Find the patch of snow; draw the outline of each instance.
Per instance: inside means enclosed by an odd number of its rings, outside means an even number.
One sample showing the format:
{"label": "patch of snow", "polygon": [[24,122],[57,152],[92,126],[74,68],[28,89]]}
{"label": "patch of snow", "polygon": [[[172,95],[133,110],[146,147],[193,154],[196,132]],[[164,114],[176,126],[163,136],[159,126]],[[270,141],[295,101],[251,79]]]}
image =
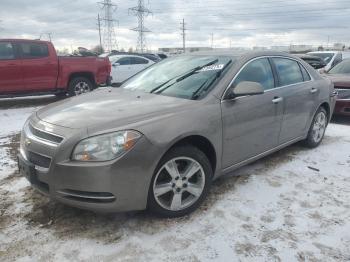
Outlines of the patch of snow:
{"label": "patch of snow", "polygon": [[[1,163],[12,163],[8,152],[1,145],[9,142],[6,137],[0,140],[0,178],[0,216],[0,254],[3,261],[68,261],[74,260],[104,261],[275,261],[350,261],[350,125],[329,124],[323,143],[317,149],[306,149],[298,145],[294,145],[250,165],[237,170],[230,176],[226,176],[215,182],[208,197],[199,210],[190,216],[172,220],[154,218],[146,213],[137,213],[101,215],[75,209],[51,202],[28,187],[28,183],[24,178],[16,176],[10,177],[1,174],[11,174],[14,170],[11,164],[3,167]],[[0,111],[0,121],[7,119],[6,131],[1,130],[3,135],[13,134],[19,131],[25,120],[35,108]]]}

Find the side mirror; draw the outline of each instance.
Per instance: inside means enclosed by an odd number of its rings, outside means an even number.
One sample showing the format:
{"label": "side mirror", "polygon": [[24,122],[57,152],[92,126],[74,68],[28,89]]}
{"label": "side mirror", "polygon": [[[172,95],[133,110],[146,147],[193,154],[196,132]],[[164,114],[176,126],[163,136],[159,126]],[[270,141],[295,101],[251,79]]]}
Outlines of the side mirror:
{"label": "side mirror", "polygon": [[231,90],[228,96],[228,98],[231,98],[243,96],[256,95],[262,94],[264,93],[264,89],[262,85],[260,83],[247,81],[243,81],[233,88],[231,86],[230,90]]}
{"label": "side mirror", "polygon": [[120,65],[119,63],[115,63],[114,62],[113,67],[116,67]]}

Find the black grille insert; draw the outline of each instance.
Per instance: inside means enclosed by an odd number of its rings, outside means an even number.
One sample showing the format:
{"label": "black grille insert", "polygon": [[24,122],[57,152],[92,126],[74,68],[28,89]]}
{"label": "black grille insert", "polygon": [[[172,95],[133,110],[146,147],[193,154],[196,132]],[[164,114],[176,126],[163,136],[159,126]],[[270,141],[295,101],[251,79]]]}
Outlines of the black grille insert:
{"label": "black grille insert", "polygon": [[95,192],[79,191],[75,190],[65,189],[58,192],[61,194],[66,198],[68,199],[90,203],[109,203],[115,201],[115,197],[112,193],[106,192]]}

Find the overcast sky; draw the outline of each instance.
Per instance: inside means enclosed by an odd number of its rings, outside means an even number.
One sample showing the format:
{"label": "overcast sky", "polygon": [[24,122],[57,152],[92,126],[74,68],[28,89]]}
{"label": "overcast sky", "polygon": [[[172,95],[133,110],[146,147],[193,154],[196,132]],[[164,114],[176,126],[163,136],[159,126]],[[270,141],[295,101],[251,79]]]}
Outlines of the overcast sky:
{"label": "overcast sky", "polygon": [[[154,49],[161,47],[177,47],[182,46],[182,39],[180,29],[180,21],[184,18],[188,29],[187,34],[187,46],[211,46],[211,34],[214,34],[214,47],[245,46],[249,47],[256,46],[287,45],[294,44],[327,45],[328,37],[331,44],[335,42],[343,42],[350,46],[350,0],[213,0],[145,0],[146,5],[154,13],[145,19],[146,27],[153,31],[146,35],[147,47]],[[97,13],[103,15],[103,11],[94,0],[58,0],[54,1],[36,0],[0,0],[0,38],[38,38],[42,34],[51,32],[53,41],[57,48],[84,46],[89,48],[98,44]],[[119,46],[126,49],[136,46],[137,38],[137,33],[129,30],[137,26],[137,19],[127,9],[136,5],[137,0],[112,0],[118,7],[113,16],[119,21],[115,29]]]}

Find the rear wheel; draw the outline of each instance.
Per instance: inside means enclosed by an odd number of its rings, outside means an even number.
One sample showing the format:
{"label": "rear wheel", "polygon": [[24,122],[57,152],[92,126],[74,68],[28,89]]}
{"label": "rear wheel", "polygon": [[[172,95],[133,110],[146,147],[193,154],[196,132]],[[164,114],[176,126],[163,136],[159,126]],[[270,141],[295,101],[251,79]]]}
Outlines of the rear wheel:
{"label": "rear wheel", "polygon": [[85,77],[76,77],[71,80],[69,84],[69,91],[68,89],[69,96],[75,96],[90,92],[93,90],[93,85],[89,79]]}
{"label": "rear wheel", "polygon": [[309,130],[308,135],[305,141],[304,141],[306,146],[311,148],[315,148],[316,147],[322,142],[328,122],[328,115],[326,111],[323,107],[320,107],[316,113],[314,117],[313,121]]}
{"label": "rear wheel", "polygon": [[166,154],[160,162],[153,177],[150,187],[148,203],[149,209],[158,215],[165,217],[176,217],[183,216],[192,212],[197,209],[206,197],[210,188],[213,172],[209,161],[205,154],[194,146],[181,146],[173,149]]}

